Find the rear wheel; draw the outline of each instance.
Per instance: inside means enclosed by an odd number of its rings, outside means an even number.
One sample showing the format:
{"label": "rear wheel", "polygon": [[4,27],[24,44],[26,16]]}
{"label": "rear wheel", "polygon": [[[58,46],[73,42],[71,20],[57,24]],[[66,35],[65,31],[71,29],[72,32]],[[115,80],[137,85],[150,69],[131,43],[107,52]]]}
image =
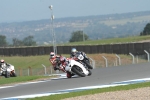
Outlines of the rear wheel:
{"label": "rear wheel", "polygon": [[82,77],[83,77],[87,76],[83,73],[83,71],[80,67],[76,66],[74,66],[73,68],[72,66],[72,71],[78,75]]}
{"label": "rear wheel", "polygon": [[9,78],[10,76],[10,72],[5,71],[5,78]]}
{"label": "rear wheel", "polygon": [[67,78],[71,78],[72,77],[70,72],[67,72]]}

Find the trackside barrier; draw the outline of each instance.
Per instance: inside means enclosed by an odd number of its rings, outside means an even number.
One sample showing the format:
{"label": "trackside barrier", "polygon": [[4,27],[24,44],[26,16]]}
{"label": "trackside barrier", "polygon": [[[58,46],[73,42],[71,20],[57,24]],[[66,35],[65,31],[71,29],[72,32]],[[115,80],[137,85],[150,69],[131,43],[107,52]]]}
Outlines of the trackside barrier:
{"label": "trackside barrier", "polygon": [[95,60],[94,60],[91,58],[89,59],[93,62],[92,63],[93,68],[95,68]]}
{"label": "trackside barrier", "polygon": [[133,58],[132,63],[134,64],[135,63],[134,59],[134,55],[131,53],[129,53],[132,57]]}
{"label": "trackside barrier", "polygon": [[136,56],[137,60],[137,64],[138,62],[138,55]]}
{"label": "trackside barrier", "polygon": [[149,63],[149,53],[145,50],[143,51],[147,54],[148,60]]}
{"label": "trackside barrier", "polygon": [[46,74],[46,66],[42,64],[42,67],[43,65],[45,72],[45,76]]}
{"label": "trackside barrier", "polygon": [[121,65],[121,61],[119,56],[116,54],[116,55],[119,60],[119,65]]}
{"label": "trackside barrier", "polygon": [[102,57],[104,58],[106,67],[108,67],[108,63],[106,58],[103,56]]}

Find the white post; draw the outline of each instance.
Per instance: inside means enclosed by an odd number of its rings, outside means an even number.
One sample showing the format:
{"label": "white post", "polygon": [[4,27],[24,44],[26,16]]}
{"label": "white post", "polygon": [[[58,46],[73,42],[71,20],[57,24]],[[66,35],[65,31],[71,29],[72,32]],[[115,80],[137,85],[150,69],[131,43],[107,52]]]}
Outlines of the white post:
{"label": "white post", "polygon": [[116,55],[119,60],[119,65],[121,65],[121,61],[119,56],[116,54]]}
{"label": "white post", "polygon": [[106,67],[108,67],[107,59],[103,56],[102,56],[105,60]]}
{"label": "white post", "polygon": [[44,66],[45,72],[45,76],[46,74],[46,66],[42,64],[43,68]]}
{"label": "white post", "polygon": [[138,62],[138,55],[136,56],[137,60],[137,64]]}
{"label": "white post", "polygon": [[93,62],[92,63],[93,68],[95,68],[95,60],[94,60],[91,58],[89,59]]}
{"label": "white post", "polygon": [[147,54],[148,60],[149,63],[149,53],[145,50],[143,51]]}
{"label": "white post", "polygon": [[53,71],[52,66],[50,66],[51,72],[51,76],[52,74],[52,69]]}
{"label": "white post", "polygon": [[128,53],[132,56],[133,60],[132,63],[134,64],[135,63],[134,59],[134,55],[132,53]]}
{"label": "white post", "polygon": [[116,66],[118,66],[117,58],[115,59],[116,61]]}
{"label": "white post", "polygon": [[28,77],[29,75],[29,67],[28,69]]}

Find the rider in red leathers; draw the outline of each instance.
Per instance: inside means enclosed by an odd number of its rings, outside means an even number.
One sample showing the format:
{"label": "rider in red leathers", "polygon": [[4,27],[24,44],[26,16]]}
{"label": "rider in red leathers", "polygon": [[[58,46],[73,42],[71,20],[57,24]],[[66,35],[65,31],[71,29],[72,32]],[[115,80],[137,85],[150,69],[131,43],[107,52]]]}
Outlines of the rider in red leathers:
{"label": "rider in red leathers", "polygon": [[55,55],[54,51],[53,53],[52,51],[50,54],[50,59],[49,59],[51,63],[53,66],[54,70],[60,70],[67,73],[66,77],[67,75],[67,78],[70,78],[74,75],[72,74],[68,71],[68,66],[69,68],[68,63],[68,59],[64,58],[66,57]]}
{"label": "rider in red leathers", "polygon": [[54,70],[58,70],[59,68],[58,63],[60,56],[56,55],[55,54],[54,52],[50,52],[50,56],[49,60],[51,63],[54,69]]}

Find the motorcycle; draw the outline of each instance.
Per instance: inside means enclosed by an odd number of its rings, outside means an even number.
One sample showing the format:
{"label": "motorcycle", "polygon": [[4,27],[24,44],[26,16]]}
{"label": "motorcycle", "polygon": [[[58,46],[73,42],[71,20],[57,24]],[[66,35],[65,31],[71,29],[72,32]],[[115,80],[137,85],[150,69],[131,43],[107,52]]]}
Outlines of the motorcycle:
{"label": "motorcycle", "polygon": [[[66,70],[72,74],[75,75],[82,76],[80,77],[90,76],[92,74],[91,70],[90,70],[85,66],[82,64],[78,62],[73,59],[69,59],[68,64],[67,66],[69,67],[65,67],[65,71]],[[70,76],[69,78],[71,78]]]}
{"label": "motorcycle", "polygon": [[93,68],[90,63],[89,59],[86,55],[86,54],[82,52],[81,54],[81,52],[77,52],[75,56],[74,58],[73,56],[73,59],[83,64],[84,66],[85,64],[88,68],[89,69],[93,69]]}
{"label": "motorcycle", "polygon": [[1,65],[0,71],[0,75],[5,77],[6,78],[13,77],[17,77],[17,76],[15,72],[14,66],[10,64],[6,65],[7,64],[2,64],[4,65]]}

